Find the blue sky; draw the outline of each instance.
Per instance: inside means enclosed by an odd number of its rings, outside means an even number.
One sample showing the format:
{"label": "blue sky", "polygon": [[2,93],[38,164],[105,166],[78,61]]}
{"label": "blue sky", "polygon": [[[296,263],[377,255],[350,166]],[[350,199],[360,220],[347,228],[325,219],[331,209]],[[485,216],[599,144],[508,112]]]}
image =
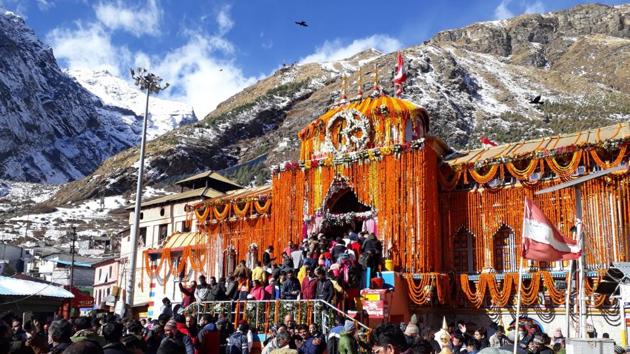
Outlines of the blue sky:
{"label": "blue sky", "polygon": [[[23,16],[39,37],[51,46],[62,67],[76,69],[106,69],[124,78],[130,66],[145,66],[166,78],[173,86],[163,95],[191,104],[201,117],[223,100],[259,79],[270,74],[284,63],[336,60],[371,47],[387,52],[420,43],[441,30],[460,27],[479,21],[495,20],[522,14],[560,10],[585,2],[574,0],[477,0],[410,1],[274,0],[208,1],[170,0],[0,0],[0,6]],[[298,27],[294,24],[295,19],[309,22],[309,28]],[[600,1],[614,5],[623,1]]]}

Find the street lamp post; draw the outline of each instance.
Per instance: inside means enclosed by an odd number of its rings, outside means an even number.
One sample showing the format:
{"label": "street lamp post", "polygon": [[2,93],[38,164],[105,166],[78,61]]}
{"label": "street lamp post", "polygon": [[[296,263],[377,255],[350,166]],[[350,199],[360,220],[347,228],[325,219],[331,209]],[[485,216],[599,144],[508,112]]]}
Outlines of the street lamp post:
{"label": "street lamp post", "polygon": [[135,80],[135,85],[139,86],[141,90],[146,91],[146,103],[141,142],[139,166],[134,214],[134,225],[131,230],[131,241],[132,249],[130,257],[130,268],[127,287],[127,293],[126,304],[132,307],[134,296],[137,255],[138,243],[137,238],[139,231],[139,225],[141,209],[142,196],[144,164],[146,136],[148,117],[149,97],[151,93],[156,94],[165,89],[169,86],[168,82],[161,86],[162,78],[142,68],[130,69],[132,78]]}

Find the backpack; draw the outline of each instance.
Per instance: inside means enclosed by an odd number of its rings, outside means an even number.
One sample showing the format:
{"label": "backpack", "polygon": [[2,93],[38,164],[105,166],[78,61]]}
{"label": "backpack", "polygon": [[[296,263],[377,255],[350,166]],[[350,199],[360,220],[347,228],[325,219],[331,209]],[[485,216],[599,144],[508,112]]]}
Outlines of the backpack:
{"label": "backpack", "polygon": [[371,258],[369,253],[365,252],[360,255],[358,262],[364,269],[369,267],[370,262],[370,258]]}
{"label": "backpack", "polygon": [[248,345],[247,340],[247,336],[241,332],[237,331],[230,336],[227,341],[226,354],[247,354],[247,351],[243,351],[243,348],[247,348]]}

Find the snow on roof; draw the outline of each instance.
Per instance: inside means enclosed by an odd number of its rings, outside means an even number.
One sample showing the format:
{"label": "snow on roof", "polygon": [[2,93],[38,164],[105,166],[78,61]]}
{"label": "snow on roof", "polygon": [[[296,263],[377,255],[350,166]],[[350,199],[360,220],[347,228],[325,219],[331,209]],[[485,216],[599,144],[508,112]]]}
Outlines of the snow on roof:
{"label": "snow on roof", "polygon": [[51,297],[69,299],[74,298],[74,295],[70,292],[56,285],[26,280],[3,276],[0,276],[0,296],[30,296]]}

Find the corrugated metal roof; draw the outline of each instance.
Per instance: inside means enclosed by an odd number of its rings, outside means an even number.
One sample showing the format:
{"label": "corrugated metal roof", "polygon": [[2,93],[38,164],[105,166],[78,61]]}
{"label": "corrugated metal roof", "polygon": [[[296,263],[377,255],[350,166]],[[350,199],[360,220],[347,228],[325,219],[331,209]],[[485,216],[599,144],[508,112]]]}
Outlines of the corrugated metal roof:
{"label": "corrugated metal roof", "polygon": [[[215,190],[211,188],[200,188],[189,190],[179,193],[167,195],[150,200],[142,203],[142,208],[161,204],[165,204],[173,202],[178,201],[197,198],[214,198],[219,197],[224,195],[224,193]],[[127,207],[128,210],[134,209],[134,205]]]}
{"label": "corrugated metal roof", "polygon": [[175,184],[179,185],[188,182],[200,179],[208,178],[223,182],[234,186],[239,188],[242,187],[235,182],[211,170],[212,171],[206,171],[186,178],[178,181]]}
{"label": "corrugated metal roof", "polygon": [[3,276],[0,276],[0,296],[30,296],[51,297],[69,299],[74,298],[74,295],[61,287],[55,285],[32,281]]}
{"label": "corrugated metal roof", "polygon": [[450,160],[446,161],[449,165],[454,166],[472,164],[481,161],[489,161],[501,157],[508,157],[514,159],[521,157],[525,157],[536,151],[548,151],[561,149],[573,146],[581,146],[598,144],[608,140],[626,139],[630,137],[630,123],[625,122],[610,126],[567,134],[501,145],[489,148],[476,149],[464,152],[462,155]]}
{"label": "corrugated metal roof", "polygon": [[[75,255],[75,259],[74,262],[75,266],[84,267],[91,267],[96,264],[104,260],[104,258],[97,258],[87,257]],[[51,261],[55,261],[60,264],[69,265],[72,263],[72,254],[60,253],[59,254],[55,254],[44,257],[47,260]]]}

